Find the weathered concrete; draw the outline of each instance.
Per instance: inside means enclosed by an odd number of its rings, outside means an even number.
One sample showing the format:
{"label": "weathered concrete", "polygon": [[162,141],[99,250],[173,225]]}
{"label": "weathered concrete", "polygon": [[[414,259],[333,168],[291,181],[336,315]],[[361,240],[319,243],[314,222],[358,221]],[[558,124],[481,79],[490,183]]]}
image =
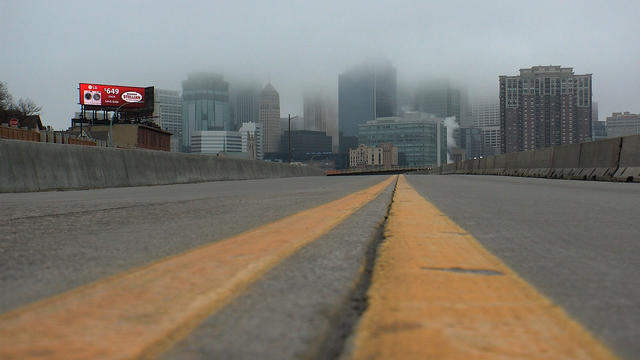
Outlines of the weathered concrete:
{"label": "weathered concrete", "polygon": [[619,159],[619,165],[617,170],[613,176],[614,179],[620,181],[629,181],[640,182],[640,136],[628,136],[621,139],[621,149]]}
{"label": "weathered concrete", "polygon": [[9,140],[2,139],[0,143],[0,192],[21,192],[81,189],[170,184],[212,181],[288,177],[293,176],[323,176],[325,172],[315,167],[303,166],[294,166],[263,161],[254,161],[242,159],[221,158],[214,156],[163,152],[146,150],[130,150]]}
{"label": "weathered concrete", "polygon": [[617,169],[619,161],[621,142],[622,138],[613,138],[590,142],[581,143],[579,166],[580,170],[572,176],[576,179],[605,180],[610,180]]}
{"label": "weathered concrete", "polygon": [[562,145],[554,147],[552,165],[553,170],[549,176],[553,178],[559,178],[570,179],[579,171],[580,157],[580,148],[581,144],[571,144],[569,145]]}

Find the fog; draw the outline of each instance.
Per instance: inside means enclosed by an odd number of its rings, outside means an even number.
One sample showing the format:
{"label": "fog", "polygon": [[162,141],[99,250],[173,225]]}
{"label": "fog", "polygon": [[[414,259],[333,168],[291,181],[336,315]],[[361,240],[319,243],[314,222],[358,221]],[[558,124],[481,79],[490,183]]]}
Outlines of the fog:
{"label": "fog", "polygon": [[15,98],[28,97],[44,107],[41,114],[45,124],[58,129],[66,129],[74,112],[79,110],[77,88],[79,82],[142,86],[180,90],[188,72],[202,71],[222,73],[231,84],[244,78],[265,84],[269,80],[280,93],[282,114],[301,114],[303,93],[308,88],[321,88],[336,92],[338,74],[370,58],[388,58],[397,69],[399,85],[425,78],[449,78],[467,88],[470,96],[497,97],[498,75],[517,75],[519,68],[551,64],[574,68],[575,73],[593,73],[594,101],[598,102],[601,121],[613,111],[640,112],[640,24],[637,20],[640,9],[639,1],[449,1],[221,1],[27,1],[1,0],[0,5],[0,81],[4,81]]}

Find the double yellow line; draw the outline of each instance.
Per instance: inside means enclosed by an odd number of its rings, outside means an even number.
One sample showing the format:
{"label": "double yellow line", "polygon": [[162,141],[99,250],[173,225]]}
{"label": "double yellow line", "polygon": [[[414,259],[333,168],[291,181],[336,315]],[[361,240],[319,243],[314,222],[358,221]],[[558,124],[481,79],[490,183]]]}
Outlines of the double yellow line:
{"label": "double yellow line", "polygon": [[[351,354],[352,359],[613,359],[612,353],[565,313],[488,252],[469,234],[422,197],[400,176],[385,231],[385,240],[379,249],[369,294],[369,306],[356,328]],[[49,359],[148,358],[159,354],[188,333],[201,321],[234,299],[250,284],[282,260],[329,231],[376,197],[394,181],[389,178],[379,184],[318,207],[310,209],[230,238],[126,272],[36,303],[0,316],[0,359],[45,358]]]}

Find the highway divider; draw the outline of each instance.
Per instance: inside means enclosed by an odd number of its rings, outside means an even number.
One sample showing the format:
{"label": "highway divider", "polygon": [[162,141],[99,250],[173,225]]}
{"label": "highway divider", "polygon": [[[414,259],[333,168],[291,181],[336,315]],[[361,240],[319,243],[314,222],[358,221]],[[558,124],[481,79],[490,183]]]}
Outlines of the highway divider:
{"label": "highway divider", "polygon": [[303,176],[321,176],[325,174],[323,170],[309,166],[299,166],[270,162],[220,157],[209,155],[190,154],[134,149],[119,149],[10,140],[0,139],[0,192],[26,192],[52,190],[70,190],[115,187],[157,185],[226,180],[235,180]]}
{"label": "highway divider", "polygon": [[584,180],[640,182],[640,135],[630,136],[606,139],[578,144],[569,144],[529,151],[510,153],[463,161],[433,167],[430,173],[443,175],[452,174],[499,175]]}

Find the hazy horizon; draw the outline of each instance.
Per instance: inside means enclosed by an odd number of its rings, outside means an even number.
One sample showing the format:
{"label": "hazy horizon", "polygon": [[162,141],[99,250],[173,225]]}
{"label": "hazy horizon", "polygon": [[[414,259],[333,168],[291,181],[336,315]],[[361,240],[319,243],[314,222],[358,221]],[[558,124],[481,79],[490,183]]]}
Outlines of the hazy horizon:
{"label": "hazy horizon", "polygon": [[373,3],[366,1],[333,1],[311,4],[286,1],[254,2],[250,1],[181,3],[160,1],[60,2],[8,0],[0,3],[1,59],[0,81],[5,81],[15,99],[27,96],[43,107],[41,114],[44,123],[58,129],[66,129],[74,112],[79,111],[77,85],[81,82],[154,87],[181,91],[181,82],[192,72],[213,72],[221,74],[234,86],[234,80],[248,78],[263,84],[270,81],[281,95],[281,115],[303,113],[302,98],[306,89],[317,87],[337,93],[338,74],[370,58],[386,58],[397,68],[399,85],[425,78],[447,78],[467,88],[471,98],[497,96],[498,75],[517,75],[519,69],[539,65],[559,65],[573,68],[577,74],[593,73],[593,101],[598,102],[600,120],[616,111],[640,112],[640,49],[636,46],[640,27],[636,19],[640,11],[640,3],[635,1],[592,2],[578,1],[523,3],[500,1],[477,3],[454,1],[439,3],[404,1]]}

